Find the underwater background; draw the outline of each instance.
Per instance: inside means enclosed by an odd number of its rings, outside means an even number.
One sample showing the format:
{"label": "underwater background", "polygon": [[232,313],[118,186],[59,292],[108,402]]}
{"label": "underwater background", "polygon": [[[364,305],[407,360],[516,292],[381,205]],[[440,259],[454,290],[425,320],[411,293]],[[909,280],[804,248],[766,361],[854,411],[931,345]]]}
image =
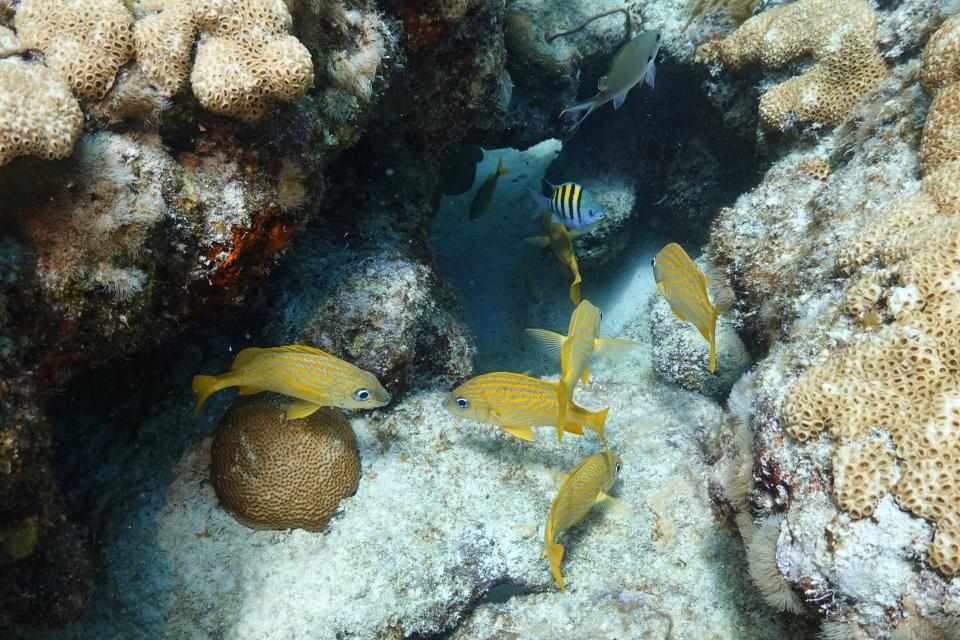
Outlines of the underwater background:
{"label": "underwater background", "polygon": [[0,0],[0,637],[26,640],[151,638],[298,639],[960,639],[960,69],[960,0]]}

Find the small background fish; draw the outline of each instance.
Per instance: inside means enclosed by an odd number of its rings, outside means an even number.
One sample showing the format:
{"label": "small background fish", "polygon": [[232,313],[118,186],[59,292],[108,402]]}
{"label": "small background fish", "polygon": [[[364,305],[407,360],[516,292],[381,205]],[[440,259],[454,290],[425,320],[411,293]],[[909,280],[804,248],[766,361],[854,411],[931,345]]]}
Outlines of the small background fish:
{"label": "small background fish", "polygon": [[671,243],[658,252],[652,262],[657,288],[666,299],[674,313],[679,319],[691,322],[710,344],[709,370],[712,374],[715,370],[716,340],[716,323],[720,306],[711,304],[707,289],[708,280],[679,244]]}
{"label": "small background fish", "polygon": [[509,169],[503,167],[503,157],[499,158],[497,168],[487,176],[476,192],[470,206],[469,217],[471,221],[478,219],[489,208],[498,180],[500,176],[509,173]]}

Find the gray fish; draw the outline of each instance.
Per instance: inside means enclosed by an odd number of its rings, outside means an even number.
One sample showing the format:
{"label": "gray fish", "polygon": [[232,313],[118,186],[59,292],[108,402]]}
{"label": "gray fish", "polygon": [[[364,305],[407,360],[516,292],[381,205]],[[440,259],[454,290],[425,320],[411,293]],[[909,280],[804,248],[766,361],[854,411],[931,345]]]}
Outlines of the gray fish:
{"label": "gray fish", "polygon": [[655,60],[661,43],[661,31],[643,31],[623,47],[614,58],[606,75],[600,78],[598,85],[598,92],[592,99],[567,107],[561,112],[560,117],[571,116],[578,116],[567,129],[568,133],[574,130],[594,111],[605,103],[612,101],[615,109],[619,108],[624,102],[629,91],[643,79],[652,89],[655,83]]}

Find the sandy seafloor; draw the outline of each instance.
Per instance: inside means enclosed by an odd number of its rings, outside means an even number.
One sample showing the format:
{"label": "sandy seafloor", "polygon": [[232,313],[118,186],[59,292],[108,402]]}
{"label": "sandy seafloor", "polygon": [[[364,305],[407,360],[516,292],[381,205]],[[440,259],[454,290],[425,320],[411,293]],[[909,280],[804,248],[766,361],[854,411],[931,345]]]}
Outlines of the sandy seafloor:
{"label": "sandy seafloor", "polygon": [[[185,348],[183,369],[172,374],[174,392],[158,394],[147,412],[136,417],[138,444],[99,442],[99,469],[83,491],[100,493],[97,513],[86,515],[100,523],[102,569],[97,576],[95,599],[82,624],[70,630],[21,637],[105,639],[136,638],[314,639],[339,638],[664,638],[703,639],[803,637],[800,622],[771,612],[749,579],[740,536],[717,521],[708,492],[709,469],[705,459],[717,438],[722,412],[716,403],[657,380],[652,373],[646,302],[655,290],[648,260],[664,241],[644,236],[599,274],[584,269],[583,293],[605,311],[600,335],[636,339],[641,346],[617,361],[597,360],[590,383],[577,389],[576,401],[592,409],[611,407],[606,429],[612,447],[624,460],[623,476],[611,491],[633,514],[594,513],[562,539],[568,548],[562,566],[569,589],[559,592],[541,555],[544,522],[561,473],[601,447],[595,436],[572,437],[559,446],[551,429],[542,429],[536,443],[521,442],[493,427],[460,421],[439,408],[447,389],[418,391],[386,410],[351,415],[363,460],[360,486],[323,533],[254,531],[241,526],[220,508],[208,480],[210,434],[234,392],[215,395],[196,422],[190,419],[189,379],[197,367],[214,370],[229,362],[228,343],[210,340],[219,352],[211,357],[196,346]],[[501,184],[490,212],[473,226],[463,220],[472,192],[443,201],[432,236],[445,276],[460,289],[469,324],[478,342],[477,371],[534,369],[555,378],[556,368],[522,339],[524,325],[565,331],[570,309],[566,274],[552,257],[520,241],[536,231],[527,190],[556,152],[548,143],[525,154],[502,152],[512,171]],[[527,261],[545,292],[539,306],[525,297],[520,262]],[[477,169],[477,181],[486,176],[501,152],[492,152]]]}

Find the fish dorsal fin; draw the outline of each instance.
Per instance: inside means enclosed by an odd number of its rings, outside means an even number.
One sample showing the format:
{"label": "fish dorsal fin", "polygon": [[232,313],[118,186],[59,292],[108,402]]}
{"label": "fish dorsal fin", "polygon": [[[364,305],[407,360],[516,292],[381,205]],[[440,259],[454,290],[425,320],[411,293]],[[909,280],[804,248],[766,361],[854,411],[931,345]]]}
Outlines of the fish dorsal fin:
{"label": "fish dorsal fin", "polygon": [[230,367],[230,371],[241,369],[249,365],[256,358],[272,351],[270,348],[248,347],[240,351],[234,359]]}
{"label": "fish dorsal fin", "polygon": [[501,425],[502,429],[514,436],[529,441],[535,441],[535,436],[531,427],[518,427],[506,425]]}
{"label": "fish dorsal fin", "polygon": [[540,329],[528,329],[525,330],[543,350],[554,356],[560,356],[566,336],[548,330]]}
{"label": "fish dorsal fin", "polygon": [[286,345],[288,346],[277,347],[276,350],[282,351],[304,353],[309,353],[315,355],[327,356],[332,357],[327,353],[317,348],[305,345]]}
{"label": "fish dorsal fin", "polygon": [[608,84],[608,76],[607,75],[599,77],[597,85],[598,91],[602,92],[607,90]]}
{"label": "fish dorsal fin", "polygon": [[306,417],[312,414],[319,409],[321,405],[305,401],[296,401],[287,406],[286,415],[287,419],[290,420],[298,419]]}

